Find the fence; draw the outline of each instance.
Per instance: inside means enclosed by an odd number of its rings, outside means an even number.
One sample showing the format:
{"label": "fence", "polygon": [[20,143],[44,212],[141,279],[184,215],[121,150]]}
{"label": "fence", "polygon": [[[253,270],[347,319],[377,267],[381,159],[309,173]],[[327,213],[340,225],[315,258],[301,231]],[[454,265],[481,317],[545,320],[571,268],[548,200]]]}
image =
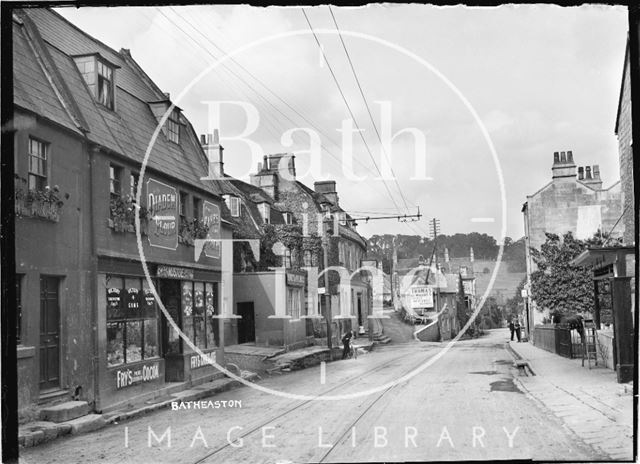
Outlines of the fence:
{"label": "fence", "polygon": [[571,330],[567,328],[563,328],[552,325],[539,325],[534,327],[533,336],[533,344],[538,347],[547,351],[569,358],[574,357]]}

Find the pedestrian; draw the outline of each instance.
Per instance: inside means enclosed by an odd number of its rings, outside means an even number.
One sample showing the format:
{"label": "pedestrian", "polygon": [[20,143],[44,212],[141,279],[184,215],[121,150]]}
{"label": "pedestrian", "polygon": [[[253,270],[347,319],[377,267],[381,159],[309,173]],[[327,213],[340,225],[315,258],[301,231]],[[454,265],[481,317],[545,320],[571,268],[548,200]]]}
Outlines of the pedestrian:
{"label": "pedestrian", "polygon": [[515,326],[515,325],[512,319],[509,322],[510,338],[511,342],[512,341],[514,340]]}
{"label": "pedestrian", "polygon": [[350,349],[350,343],[351,339],[353,336],[353,331],[349,330],[342,336],[343,349],[342,360],[347,359]]}
{"label": "pedestrian", "polygon": [[517,319],[514,325],[515,333],[516,331],[517,342],[520,342],[521,340],[521,327],[519,319],[518,321]]}

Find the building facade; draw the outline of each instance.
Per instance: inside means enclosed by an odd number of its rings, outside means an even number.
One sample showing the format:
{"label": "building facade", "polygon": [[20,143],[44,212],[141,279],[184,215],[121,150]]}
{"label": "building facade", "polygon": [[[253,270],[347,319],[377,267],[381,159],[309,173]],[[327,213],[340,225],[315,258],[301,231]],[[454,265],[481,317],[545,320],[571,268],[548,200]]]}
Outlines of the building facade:
{"label": "building facade", "polygon": [[[106,411],[130,401],[156,397],[166,388],[184,388],[222,375],[207,360],[223,362],[221,349],[229,335],[225,333],[225,318],[233,299],[233,281],[225,270],[232,268],[232,254],[218,242],[203,243],[198,240],[231,238],[228,208],[211,183],[200,179],[207,173],[207,159],[187,118],[135,63],[128,50],[115,51],[89,36],[49,9],[16,10],[13,18],[16,197],[16,256],[18,329],[19,409],[75,398],[89,402],[95,411]],[[163,114],[170,113],[154,143],[147,164],[143,164],[145,151]],[[140,242],[136,230],[136,215],[140,224]]]}
{"label": "building facade", "polygon": [[[622,214],[622,196],[620,180],[604,189],[598,165],[576,168],[572,151],[554,153],[551,181],[532,195],[527,196],[527,201],[522,208],[525,232],[525,251],[528,287],[530,287],[531,274],[536,268],[531,256],[531,248],[539,249],[546,239],[545,232],[560,235],[570,232],[578,239],[587,239],[592,237],[599,231],[604,234],[611,232],[611,237],[619,237],[623,235],[623,227],[619,225],[614,228]],[[529,327],[542,322],[543,318],[548,316],[542,309],[539,312],[529,295],[528,299],[529,311]]]}

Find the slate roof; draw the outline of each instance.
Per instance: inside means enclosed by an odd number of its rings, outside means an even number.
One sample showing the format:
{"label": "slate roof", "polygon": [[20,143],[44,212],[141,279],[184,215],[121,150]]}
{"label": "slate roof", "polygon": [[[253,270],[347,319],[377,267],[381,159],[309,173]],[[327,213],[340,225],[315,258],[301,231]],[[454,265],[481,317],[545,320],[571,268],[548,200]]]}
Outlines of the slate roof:
{"label": "slate roof", "polygon": [[[16,10],[17,15],[14,19],[14,103],[19,106],[79,134],[83,133],[64,107],[76,108],[87,130],[86,136],[90,141],[138,164],[142,163],[146,151],[158,122],[148,103],[166,100],[166,97],[141,69],[126,50],[117,52],[74,26],[52,10],[43,8]],[[148,169],[157,171],[212,195],[218,195],[218,188],[210,181],[201,181],[208,171],[207,160],[189,121],[181,114],[180,144],[172,143],[160,130],[148,159]],[[76,66],[73,55],[97,54],[120,67],[115,71],[116,95],[114,112],[97,103]],[[45,72],[48,68],[55,76],[61,76],[66,91],[58,96]],[[36,57],[33,51],[39,47],[47,51]],[[230,213],[223,206],[223,217],[228,218]]]}

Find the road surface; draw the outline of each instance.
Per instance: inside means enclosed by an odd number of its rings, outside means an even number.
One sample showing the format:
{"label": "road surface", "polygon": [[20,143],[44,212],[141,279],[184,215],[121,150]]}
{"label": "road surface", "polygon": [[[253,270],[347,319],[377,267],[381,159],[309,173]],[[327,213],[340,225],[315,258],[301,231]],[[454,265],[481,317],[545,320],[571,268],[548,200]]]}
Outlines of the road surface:
{"label": "road surface", "polygon": [[[353,359],[331,363],[319,366],[261,380],[258,385],[282,392],[319,397],[315,400],[296,399],[267,393],[246,387],[226,392],[210,399],[228,404],[201,404],[205,409],[162,410],[88,434],[69,437],[37,447],[22,450],[21,463],[77,463],[92,462],[115,463],[150,462],[158,463],[331,462],[529,459],[583,461],[607,458],[579,438],[546,408],[519,389],[512,357],[506,349],[507,330],[496,330],[479,339],[457,342],[443,355],[443,345],[415,342],[378,347],[371,353]],[[411,379],[395,382],[426,363],[432,363]],[[351,394],[353,398],[330,400],[325,398]],[[378,391],[368,394],[358,394],[371,389]]]}

